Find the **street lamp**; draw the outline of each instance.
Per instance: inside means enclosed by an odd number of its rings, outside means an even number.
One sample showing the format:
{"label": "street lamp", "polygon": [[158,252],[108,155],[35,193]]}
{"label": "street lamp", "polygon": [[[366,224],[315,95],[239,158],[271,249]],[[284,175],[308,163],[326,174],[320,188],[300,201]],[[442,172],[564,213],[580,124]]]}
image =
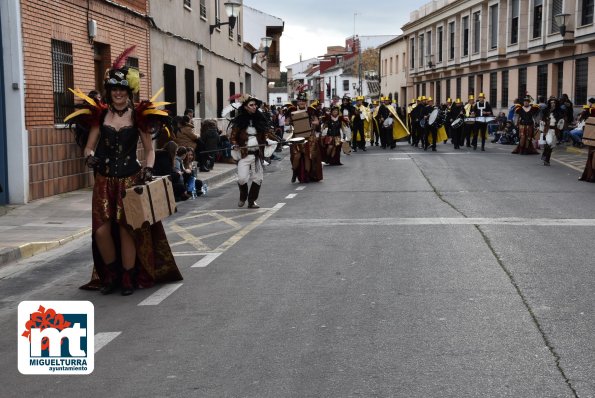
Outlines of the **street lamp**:
{"label": "street lamp", "polygon": [[237,17],[241,8],[241,0],[230,0],[224,4],[225,10],[228,17],[228,22],[217,22],[216,24],[210,25],[210,34],[213,34],[214,30],[219,27],[225,25],[229,25],[230,29],[233,29],[235,25]]}
{"label": "street lamp", "polygon": [[570,14],[566,13],[561,13],[554,16],[554,21],[555,19],[556,24],[559,28],[559,32],[563,38],[567,32],[570,33],[574,33],[574,32],[566,30],[567,26],[566,25],[566,18],[570,16]]}
{"label": "street lamp", "polygon": [[272,37],[263,37],[262,39],[261,37],[260,47],[264,49],[263,50],[259,50],[251,53],[253,58],[256,54],[260,53],[264,53],[264,57],[267,57],[269,52],[270,47],[272,43],[273,39]]}

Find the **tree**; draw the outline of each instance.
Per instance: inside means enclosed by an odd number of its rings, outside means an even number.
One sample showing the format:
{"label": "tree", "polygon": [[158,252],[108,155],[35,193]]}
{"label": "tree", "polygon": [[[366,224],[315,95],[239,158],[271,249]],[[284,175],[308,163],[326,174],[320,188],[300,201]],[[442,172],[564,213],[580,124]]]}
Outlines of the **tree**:
{"label": "tree", "polygon": [[[362,70],[365,74],[366,71],[375,71],[378,75],[379,65],[379,50],[375,48],[369,48],[362,51],[361,62]],[[359,76],[359,66],[356,60],[354,67],[354,74]]]}

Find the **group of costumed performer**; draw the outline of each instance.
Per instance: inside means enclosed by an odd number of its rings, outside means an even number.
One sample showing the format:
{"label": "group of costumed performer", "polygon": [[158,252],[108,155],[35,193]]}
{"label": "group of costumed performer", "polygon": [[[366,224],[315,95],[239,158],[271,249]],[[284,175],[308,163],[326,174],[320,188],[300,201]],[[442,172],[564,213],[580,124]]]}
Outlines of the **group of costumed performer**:
{"label": "group of costumed performer", "polygon": [[248,208],[256,209],[260,206],[256,203],[263,180],[264,147],[276,145],[278,139],[265,115],[258,109],[263,102],[248,93],[240,96],[235,100],[241,104],[237,111],[237,115],[231,122],[232,127],[230,139],[232,154],[237,160],[237,174],[240,196],[237,207],[243,207],[248,200]]}
{"label": "group of costumed performer", "polygon": [[294,111],[289,113],[289,124],[293,123],[292,119],[294,112],[301,111],[307,111],[310,128],[310,134],[302,140],[294,141],[290,147],[290,159],[293,172],[291,181],[295,183],[297,179],[300,183],[317,182],[323,180],[322,163],[322,153],[317,134],[320,127],[320,121],[316,109],[307,106],[307,93],[304,91],[300,91],[297,96],[297,107]]}
{"label": "group of costumed performer", "polygon": [[[87,96],[79,90],[70,90],[85,102],[77,110],[66,118],[75,134],[76,143],[83,148],[86,164],[94,171],[94,183],[92,199],[92,248],[94,264],[91,281],[80,288],[87,289],[100,289],[102,294],[109,294],[121,287],[121,295],[131,295],[135,288],[149,287],[158,282],[178,281],[182,278],[174,259],[161,222],[134,231],[127,223],[123,207],[122,196],[126,189],[151,180],[155,154],[152,143],[153,133],[167,131],[168,116],[166,112],[155,108],[167,103],[155,103],[155,98],[133,105],[133,94],[139,92],[140,74],[137,69],[125,66],[126,60],[135,48],[131,47],[122,53],[106,72],[104,82],[105,102]],[[137,160],[137,146],[140,138],[145,156],[145,168]]]}
{"label": "group of costumed performer", "polygon": [[368,107],[364,105],[364,96],[356,96],[356,103],[353,109],[353,115],[351,116],[352,146],[354,153],[359,149],[366,152],[366,140],[370,140],[373,126],[372,113]]}

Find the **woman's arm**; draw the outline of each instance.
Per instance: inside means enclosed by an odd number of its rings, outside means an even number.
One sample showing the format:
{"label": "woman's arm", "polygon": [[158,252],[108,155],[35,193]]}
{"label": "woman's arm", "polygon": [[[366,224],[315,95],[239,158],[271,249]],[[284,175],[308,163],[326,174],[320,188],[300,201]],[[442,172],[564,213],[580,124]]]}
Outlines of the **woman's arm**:
{"label": "woman's arm", "polygon": [[155,162],[155,151],[153,147],[151,135],[141,132],[140,134],[141,140],[145,153],[145,166],[152,168]]}
{"label": "woman's arm", "polygon": [[84,157],[86,158],[89,156],[94,156],[95,150],[99,137],[99,126],[93,126],[90,131],[89,134],[88,138],[87,143],[84,149]]}

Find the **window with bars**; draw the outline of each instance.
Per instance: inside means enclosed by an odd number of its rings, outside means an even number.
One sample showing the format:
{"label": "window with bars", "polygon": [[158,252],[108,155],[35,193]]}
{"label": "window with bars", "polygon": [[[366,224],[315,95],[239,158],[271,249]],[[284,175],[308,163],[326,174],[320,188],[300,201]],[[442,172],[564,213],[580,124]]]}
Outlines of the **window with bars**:
{"label": "window with bars", "polygon": [[469,48],[469,17],[465,15],[462,20],[462,56],[468,56]]}
{"label": "window with bars", "polygon": [[559,31],[560,30],[555,18],[555,15],[561,14],[563,9],[563,0],[552,0],[551,7],[551,14],[550,27],[551,25],[550,33],[558,33]]}
{"label": "window with bars", "polygon": [[207,16],[206,4],[205,1],[207,0],[200,0],[200,17],[205,18],[206,20]]}
{"label": "window with bars", "polygon": [[473,53],[479,53],[480,49],[480,12],[477,12],[473,13]]}
{"label": "window with bars", "polygon": [[192,1],[190,0],[183,0],[183,5],[186,7],[191,9],[192,7]]}
{"label": "window with bars", "polygon": [[518,98],[522,100],[526,95],[527,93],[527,68],[519,68],[518,73]]}
{"label": "window with bars", "polygon": [[591,24],[593,23],[594,15],[594,0],[582,0],[581,26],[582,25],[586,25]]}
{"label": "window with bars", "polygon": [[449,26],[449,55],[448,59],[450,60],[454,60],[455,54],[455,24],[454,22],[450,22],[448,26]]}
{"label": "window with bars", "polygon": [[490,49],[494,49],[497,48],[498,42],[498,4],[493,4],[495,5],[490,6],[489,12],[490,22]]}
{"label": "window with bars", "polygon": [[519,24],[519,11],[520,7],[519,0],[512,0],[511,7],[511,25],[510,23],[511,28],[510,33],[510,44],[518,44]]}
{"label": "window with bars", "polygon": [[544,65],[537,65],[537,91],[536,96],[542,96],[547,99],[547,94],[548,72],[548,64]]}
{"label": "window with bars", "polygon": [[437,30],[437,48],[438,52],[437,57],[437,62],[442,62],[443,60],[443,27],[438,27]]}
{"label": "window with bars", "polygon": [[582,58],[576,60],[575,69],[575,85],[576,89],[575,98],[575,104],[586,104],[587,100],[588,80],[588,58]]}
{"label": "window with bars", "polygon": [[490,104],[494,104],[494,107],[497,102],[497,72],[491,72],[490,75],[490,89],[489,100]]}
{"label": "window with bars", "polygon": [[560,62],[555,64],[556,69],[557,73],[556,92],[557,97],[561,97],[562,93],[563,81],[563,62]]}
{"label": "window with bars", "polygon": [[52,40],[51,44],[52,58],[53,99],[54,105],[54,123],[59,124],[64,123],[64,118],[74,110],[74,95],[67,89],[74,87],[73,63],[72,44],[67,42]]}
{"label": "window with bars", "polygon": [[543,4],[543,0],[534,0],[533,9],[533,21],[532,38],[537,38],[541,37],[542,33]]}
{"label": "window with bars", "polygon": [[501,78],[501,107],[507,108],[509,106],[508,101],[509,103],[509,71],[505,70],[506,71],[502,71]]}

